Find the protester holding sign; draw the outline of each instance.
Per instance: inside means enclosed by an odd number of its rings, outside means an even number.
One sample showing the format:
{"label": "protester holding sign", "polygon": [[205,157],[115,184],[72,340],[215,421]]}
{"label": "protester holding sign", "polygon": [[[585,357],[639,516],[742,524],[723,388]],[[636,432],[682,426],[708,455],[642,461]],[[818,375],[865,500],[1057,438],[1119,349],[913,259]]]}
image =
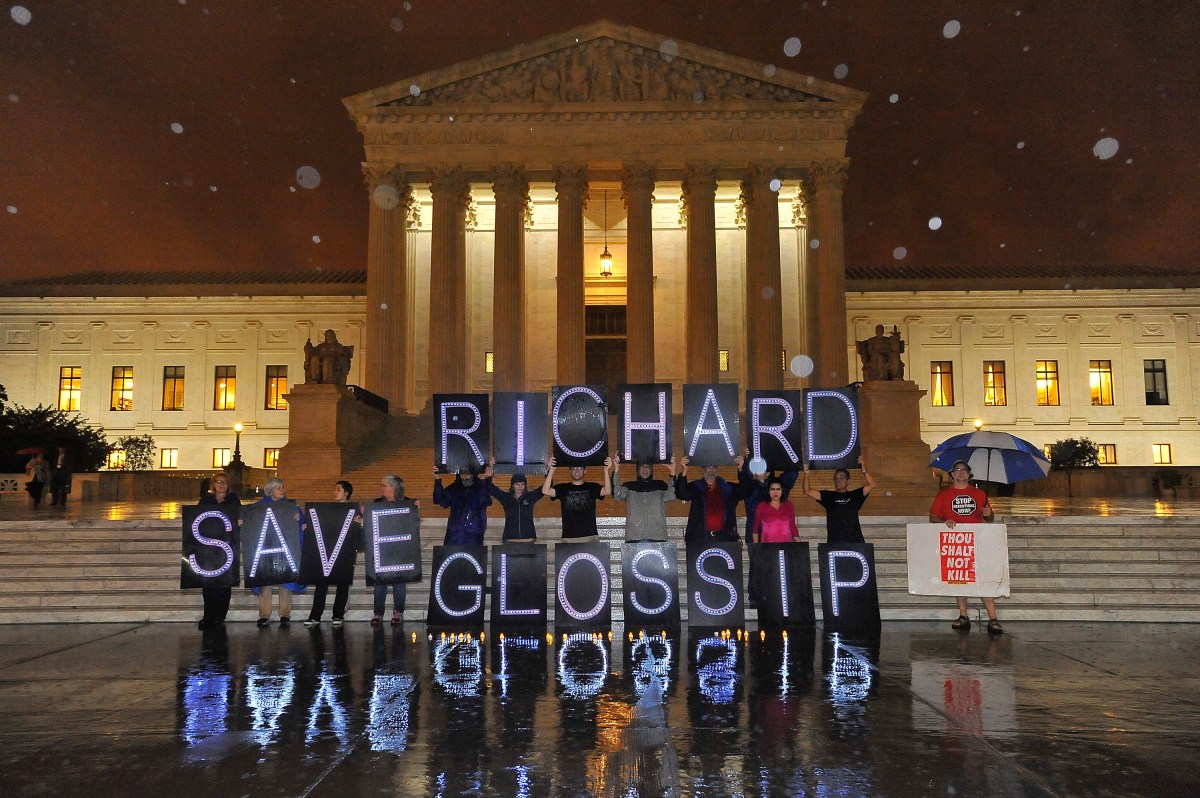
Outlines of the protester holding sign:
{"label": "protester holding sign", "polygon": [[[751,470],[755,463],[749,456],[749,450],[746,450],[743,467],[738,471],[739,481],[743,491],[746,514],[745,538],[747,543],[752,542],[752,530],[756,509],[761,503],[769,500],[768,486],[771,480],[776,478],[774,472],[769,473],[760,472],[756,473]],[[786,469],[778,478],[783,488],[782,500],[789,500],[790,492],[799,477],[799,472],[794,469]],[[765,468],[766,463],[760,460],[760,467]]]}
{"label": "protester holding sign", "polygon": [[648,460],[640,461],[637,468],[637,479],[624,483],[619,483],[620,456],[614,456],[612,478],[614,498],[627,503],[626,541],[648,540],[655,541],[667,541],[665,505],[675,499],[674,487],[676,472],[674,456],[666,465],[671,482],[653,479],[653,464]]}
{"label": "protester holding sign", "polygon": [[[292,603],[292,593],[305,593],[306,585],[296,583],[285,583],[279,586],[279,602],[280,628],[287,628],[290,624],[290,614]],[[263,485],[264,496],[253,507],[264,506],[287,501],[284,481],[278,477],[272,477]],[[252,586],[251,591],[258,597],[259,613],[257,624],[260,629],[269,625],[272,612],[272,587],[268,585],[262,588]],[[300,527],[302,536],[304,527],[297,512],[294,520]]]}
{"label": "protester holding sign", "polygon": [[562,541],[574,543],[597,542],[598,532],[596,517],[596,501],[611,495],[610,474],[613,467],[612,458],[605,458],[603,484],[584,481],[585,466],[571,466],[569,470],[572,480],[568,483],[552,484],[556,463],[556,459],[551,456],[542,491],[548,497],[562,502]]}
{"label": "protester holding sign", "polygon": [[752,527],[752,542],[757,543],[784,543],[799,542],[800,538],[795,521],[795,509],[792,503],[783,499],[783,484],[781,478],[770,478],[768,482],[768,501],[760,504],[756,509]]}
{"label": "protester holding sign", "polygon": [[[353,579],[353,571],[356,552],[362,548],[362,531],[361,516],[356,513],[355,520],[351,522],[346,555],[350,560],[349,577],[336,582],[332,624],[335,628],[342,626],[349,597],[349,592]],[[320,624],[326,603],[329,587],[328,583],[316,584],[312,605],[309,616],[303,624],[307,627],[312,627]],[[340,480],[335,483],[333,494],[333,501],[341,503],[350,503],[353,492],[353,484],[344,480]]]}
{"label": "protester holding sign", "polygon": [[[686,479],[689,457],[682,460],[683,471],[674,484],[678,500],[691,502],[685,536],[685,542],[738,541],[736,507],[744,495],[740,485],[732,485],[717,474],[717,465],[705,465],[703,469],[704,477],[689,483]],[[744,458],[740,455],[734,458],[739,471],[743,466]]]}
{"label": "protester holding sign", "polygon": [[859,519],[859,510],[875,486],[874,481],[861,457],[858,461],[863,473],[865,485],[849,491],[850,474],[848,470],[843,468],[835,469],[833,478],[834,491],[818,491],[811,488],[808,463],[803,466],[803,477],[802,488],[805,494],[815,500],[827,511],[827,544],[848,544],[865,542]]}
{"label": "protester holding sign", "polygon": [[[544,496],[541,487],[528,491],[528,478],[522,473],[514,473],[511,478],[510,491],[504,491],[495,486],[491,478],[486,479],[485,483],[490,495],[501,504],[505,512],[505,524],[502,539],[504,543],[525,542],[536,542],[536,530],[534,524],[534,506]],[[494,469],[496,461],[493,456],[489,462],[489,468]]]}
{"label": "protester holding sign", "polygon": [[[414,508],[419,508],[419,500],[414,500],[405,496],[405,485],[403,479],[393,474],[388,474],[382,478],[379,485],[382,495],[373,501],[395,503]],[[407,590],[406,582],[392,582],[393,606],[393,614],[389,625],[396,627],[403,623],[403,614],[405,609]],[[370,626],[380,627],[385,609],[388,584],[377,581],[373,586],[373,615]],[[438,479],[435,483],[435,502],[441,483]],[[484,498],[491,502],[485,494]],[[486,516],[483,523],[486,525]]]}
{"label": "protester holding sign", "polygon": [[[230,604],[232,591],[230,586],[205,585],[202,590],[204,608],[202,617],[198,623],[198,628],[202,630],[219,626],[224,624]],[[231,491],[228,479],[224,474],[219,474],[212,480],[212,493],[206,494],[196,503],[201,506],[217,506],[225,508],[235,522],[242,505],[237,494]]]}
{"label": "protester holding sign", "polygon": [[491,505],[492,498],[485,483],[492,477],[493,472],[490,465],[485,469],[482,482],[474,466],[462,468],[451,485],[443,488],[441,477],[435,466],[433,500],[437,505],[450,510],[444,545],[482,546],[487,524],[487,507]]}
{"label": "protester holding sign", "polygon": [[[956,461],[949,472],[953,483],[940,491],[935,498],[929,514],[929,521],[943,523],[949,528],[954,528],[957,522],[975,524],[989,522],[994,519],[994,512],[988,501],[986,493],[970,485],[971,469],[965,461]],[[988,634],[997,635],[1003,633],[1003,628],[998,620],[994,599],[989,597],[980,597],[989,617],[987,628]],[[970,631],[971,621],[967,615],[968,607],[967,597],[957,596],[956,600],[960,615],[952,624],[952,628],[961,631]]]}

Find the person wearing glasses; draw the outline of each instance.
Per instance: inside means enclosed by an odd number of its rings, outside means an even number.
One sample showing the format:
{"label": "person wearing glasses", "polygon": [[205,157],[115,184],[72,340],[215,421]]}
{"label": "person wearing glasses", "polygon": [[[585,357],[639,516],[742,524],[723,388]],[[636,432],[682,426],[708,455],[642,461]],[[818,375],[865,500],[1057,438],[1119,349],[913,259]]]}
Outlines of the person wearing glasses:
{"label": "person wearing glasses", "polygon": [[[929,513],[929,521],[943,524],[953,529],[958,522],[975,524],[993,522],[995,515],[986,493],[970,484],[972,474],[968,464],[961,460],[954,463],[949,472],[953,482],[937,494]],[[990,635],[999,635],[1004,631],[998,619],[994,599],[990,597],[981,597],[982,602],[989,618],[987,630]],[[968,605],[967,598],[959,595],[956,599],[960,615],[952,624],[952,628],[963,632],[970,631],[971,621],[967,615]]]}

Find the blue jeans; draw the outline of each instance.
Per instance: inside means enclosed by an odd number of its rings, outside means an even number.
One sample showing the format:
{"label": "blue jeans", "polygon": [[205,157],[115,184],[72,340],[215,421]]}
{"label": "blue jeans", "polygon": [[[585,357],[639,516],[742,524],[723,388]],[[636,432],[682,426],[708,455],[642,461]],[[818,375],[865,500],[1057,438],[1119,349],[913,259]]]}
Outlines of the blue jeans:
{"label": "blue jeans", "polygon": [[[382,616],[384,612],[388,585],[377,583],[373,586],[374,592],[374,602],[373,611],[375,616]],[[391,584],[392,589],[394,610],[402,614],[404,610],[406,598],[406,583]]]}

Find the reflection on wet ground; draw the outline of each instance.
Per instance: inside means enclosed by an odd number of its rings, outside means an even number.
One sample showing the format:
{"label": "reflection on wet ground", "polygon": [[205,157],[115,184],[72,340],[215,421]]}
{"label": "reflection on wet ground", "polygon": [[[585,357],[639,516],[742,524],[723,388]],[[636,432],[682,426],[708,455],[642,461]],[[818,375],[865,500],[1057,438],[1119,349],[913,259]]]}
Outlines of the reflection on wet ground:
{"label": "reflection on wet ground", "polygon": [[238,623],[204,635],[182,624],[0,627],[0,782],[6,795],[176,796],[543,795],[1127,796],[1196,794],[1192,766],[1200,752],[1200,680],[1193,669],[1200,651],[1200,627],[1163,625],[1028,623],[999,638],[951,632],[945,624],[892,622],[874,636],[845,637],[815,629],[768,632],[583,633],[570,635],[429,634],[424,626],[266,629]]}

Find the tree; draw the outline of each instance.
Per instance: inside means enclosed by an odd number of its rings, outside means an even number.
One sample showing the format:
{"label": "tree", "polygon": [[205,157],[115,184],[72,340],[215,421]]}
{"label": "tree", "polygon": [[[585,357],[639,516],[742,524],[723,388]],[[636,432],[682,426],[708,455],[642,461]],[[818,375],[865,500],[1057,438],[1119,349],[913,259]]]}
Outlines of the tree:
{"label": "tree", "polygon": [[149,434],[138,436],[125,436],[118,438],[113,447],[113,451],[120,451],[124,453],[124,461],[118,470],[140,471],[149,470],[153,467],[156,445],[153,437]]}
{"label": "tree", "polygon": [[66,412],[42,406],[31,409],[7,403],[0,412],[0,473],[23,472],[27,458],[14,454],[19,450],[30,447],[43,448],[51,457],[58,446],[66,447],[70,455],[73,470],[82,472],[100,470],[112,446],[106,440],[103,428],[89,424],[86,418],[77,413]]}
{"label": "tree", "polygon": [[1070,438],[1060,440],[1052,444],[1050,460],[1052,469],[1065,471],[1068,479],[1068,497],[1073,496],[1071,476],[1073,469],[1099,467],[1099,446],[1088,438]]}

